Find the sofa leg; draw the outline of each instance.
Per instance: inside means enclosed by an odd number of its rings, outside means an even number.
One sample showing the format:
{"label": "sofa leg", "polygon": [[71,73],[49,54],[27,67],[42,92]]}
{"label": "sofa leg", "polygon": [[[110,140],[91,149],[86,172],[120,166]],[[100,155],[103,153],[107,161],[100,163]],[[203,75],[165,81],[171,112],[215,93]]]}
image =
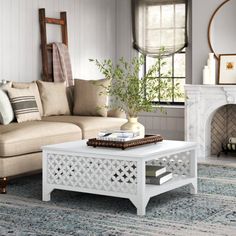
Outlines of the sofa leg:
{"label": "sofa leg", "polygon": [[0,194],[6,194],[7,180],[7,178],[5,177],[1,178],[0,179]]}

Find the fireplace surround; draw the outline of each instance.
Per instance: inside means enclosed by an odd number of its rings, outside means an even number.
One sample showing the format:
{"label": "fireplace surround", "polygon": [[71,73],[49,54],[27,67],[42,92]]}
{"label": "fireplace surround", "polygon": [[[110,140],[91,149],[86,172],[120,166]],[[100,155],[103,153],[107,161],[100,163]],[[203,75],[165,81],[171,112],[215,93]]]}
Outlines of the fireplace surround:
{"label": "fireplace surround", "polygon": [[185,141],[193,141],[198,143],[198,161],[207,160],[205,159],[211,155],[211,122],[214,115],[219,108],[225,105],[236,104],[236,86],[232,85],[185,85],[186,100],[185,105]]}

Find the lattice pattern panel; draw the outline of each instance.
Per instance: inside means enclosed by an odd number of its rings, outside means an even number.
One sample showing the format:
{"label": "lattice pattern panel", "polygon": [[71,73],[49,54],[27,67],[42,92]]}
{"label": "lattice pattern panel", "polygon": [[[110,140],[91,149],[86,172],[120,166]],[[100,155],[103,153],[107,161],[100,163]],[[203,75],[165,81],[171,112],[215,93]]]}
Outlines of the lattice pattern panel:
{"label": "lattice pattern panel", "polygon": [[211,123],[211,154],[215,155],[219,153],[222,149],[222,143],[225,144],[227,143],[230,137],[236,137],[236,106],[234,105],[225,105],[216,111]]}
{"label": "lattice pattern panel", "polygon": [[103,159],[86,157],[80,156],[66,155],[50,154],[48,152],[47,161],[48,169],[47,178],[48,184],[62,185],[81,188],[97,190],[101,190],[111,192],[117,192],[135,194],[137,193],[137,162],[133,161],[129,161],[108,159]]}
{"label": "lattice pattern panel", "polygon": [[190,176],[191,154],[191,152],[182,152],[177,154],[176,154],[159,158],[156,160],[152,160],[147,162],[147,165],[152,165],[165,166],[167,170],[168,171],[172,172],[174,174],[181,176]]}

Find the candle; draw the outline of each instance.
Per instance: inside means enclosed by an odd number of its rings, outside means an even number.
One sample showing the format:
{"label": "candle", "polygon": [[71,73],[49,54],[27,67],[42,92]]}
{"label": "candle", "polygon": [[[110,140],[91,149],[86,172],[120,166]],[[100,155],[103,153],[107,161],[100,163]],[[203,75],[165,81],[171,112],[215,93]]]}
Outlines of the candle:
{"label": "candle", "polygon": [[204,66],[203,73],[203,84],[210,84],[210,71],[208,66]]}

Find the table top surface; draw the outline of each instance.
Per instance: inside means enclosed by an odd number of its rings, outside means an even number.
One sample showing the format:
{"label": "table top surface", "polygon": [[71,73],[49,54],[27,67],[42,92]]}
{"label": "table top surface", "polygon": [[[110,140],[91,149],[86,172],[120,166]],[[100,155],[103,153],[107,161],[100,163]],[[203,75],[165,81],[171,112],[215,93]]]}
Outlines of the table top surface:
{"label": "table top surface", "polygon": [[177,141],[169,140],[165,140],[161,142],[154,144],[149,144],[128,148],[124,150],[117,148],[96,147],[96,148],[86,145],[87,140],[79,140],[81,141],[76,141],[63,143],[59,144],[43,146],[42,148],[44,151],[63,152],[67,152],[75,154],[85,154],[83,155],[90,154],[95,156],[98,155],[116,156],[129,157],[144,157],[146,156],[166,154],[174,152],[179,152],[196,148],[197,144],[194,142]]}

